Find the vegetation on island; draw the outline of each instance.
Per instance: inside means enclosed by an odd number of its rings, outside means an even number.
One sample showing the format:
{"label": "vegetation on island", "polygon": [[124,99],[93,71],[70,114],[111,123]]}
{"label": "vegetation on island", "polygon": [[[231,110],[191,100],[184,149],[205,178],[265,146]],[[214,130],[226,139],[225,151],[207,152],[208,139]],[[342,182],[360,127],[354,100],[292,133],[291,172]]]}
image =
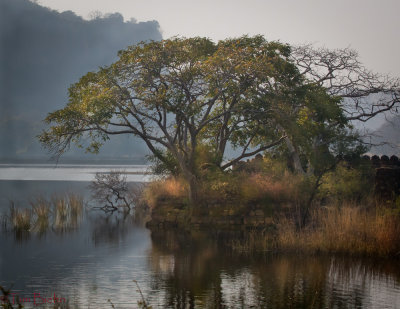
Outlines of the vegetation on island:
{"label": "vegetation on island", "polygon": [[[289,244],[293,247],[300,245],[303,234],[308,245],[309,233],[315,231],[336,238],[328,226],[340,226],[343,219],[362,221],[357,240],[381,245],[385,237],[393,241],[383,253],[393,254],[400,248],[397,237],[395,200],[390,201],[391,212],[387,215],[373,195],[373,170],[371,166],[360,161],[360,156],[369,149],[364,137],[353,126],[355,121],[365,122],[382,113],[395,111],[400,101],[400,84],[398,79],[371,72],[361,64],[355,51],[348,49],[333,50],[319,49],[309,45],[295,46],[267,40],[263,36],[244,37],[214,42],[206,38],[177,38],[135,45],[119,52],[119,59],[111,65],[88,73],[69,89],[69,102],[64,108],[51,113],[45,118],[50,127],[39,136],[40,141],[58,158],[74,144],[96,153],[104,143],[114,135],[130,134],[141,138],[147,145],[154,172],[165,177],[152,183],[143,191],[142,199],[152,210],[152,224],[173,223],[178,225],[251,226],[264,229],[263,240],[272,237],[277,247]],[[369,232],[382,227],[386,231],[384,236],[373,239]],[[293,231],[293,235],[283,240],[278,231]],[[342,243],[351,248],[359,247],[345,237]],[[374,251],[364,247],[356,252],[369,253]],[[339,247],[325,246],[327,250],[342,251]],[[314,245],[313,249],[322,250],[323,245]],[[354,230],[342,229],[350,235]],[[244,163],[244,159],[255,158],[250,162]],[[351,223],[352,228],[359,226]]]}

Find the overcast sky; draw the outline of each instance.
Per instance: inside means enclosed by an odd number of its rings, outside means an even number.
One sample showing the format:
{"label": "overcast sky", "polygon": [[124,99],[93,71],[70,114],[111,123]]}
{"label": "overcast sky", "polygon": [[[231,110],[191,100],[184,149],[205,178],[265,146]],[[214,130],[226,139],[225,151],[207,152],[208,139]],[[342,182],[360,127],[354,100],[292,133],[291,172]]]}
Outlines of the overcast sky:
{"label": "overcast sky", "polygon": [[400,0],[337,0],[333,1],[319,0],[211,0],[103,0],[37,0],[39,4],[61,11],[71,10],[85,18],[89,18],[91,12],[98,11],[105,13],[120,12],[126,20],[133,18],[139,21],[156,20],[160,23],[164,38],[168,38],[172,36],[205,36],[215,40],[247,34],[263,34],[270,40],[278,40],[291,43],[311,43],[332,48],[341,48],[350,46],[358,51],[364,64],[375,71],[400,76],[400,38],[399,34],[400,26]]}

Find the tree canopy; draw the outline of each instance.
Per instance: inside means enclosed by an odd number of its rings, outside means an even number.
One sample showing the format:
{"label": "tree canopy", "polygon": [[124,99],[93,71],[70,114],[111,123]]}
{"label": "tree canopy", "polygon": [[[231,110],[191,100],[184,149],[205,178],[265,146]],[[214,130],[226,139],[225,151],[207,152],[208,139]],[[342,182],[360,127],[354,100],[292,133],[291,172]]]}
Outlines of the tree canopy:
{"label": "tree canopy", "polygon": [[[390,110],[398,104],[398,84],[393,80],[380,81],[378,76],[368,75],[349,60],[354,54],[347,55],[347,50],[334,52],[334,57],[329,58],[323,51],[317,52],[309,47],[297,48],[276,41],[268,42],[261,36],[222,40],[216,43],[206,38],[177,38],[134,45],[119,53],[119,60],[107,67],[88,73],[69,89],[69,101],[65,108],[50,113],[45,120],[51,126],[39,136],[40,141],[57,156],[65,152],[73,142],[82,147],[88,140],[87,151],[98,152],[101,145],[113,135],[132,134],[144,140],[155,159],[163,164],[171,171],[183,175],[189,184],[191,198],[195,199],[199,171],[205,163],[226,169],[242,159],[284,145],[295,163],[296,170],[304,172],[304,165],[300,161],[300,154],[306,155],[310,167],[321,161],[317,153],[335,154],[350,145],[354,146],[356,136],[352,134],[350,120],[355,119],[365,120],[375,115],[379,111]],[[383,92],[386,99],[370,106],[365,99],[370,95]],[[237,157],[227,159],[225,155],[228,144],[237,149]],[[342,70],[352,72],[343,77]],[[346,99],[352,99],[353,106]]]}

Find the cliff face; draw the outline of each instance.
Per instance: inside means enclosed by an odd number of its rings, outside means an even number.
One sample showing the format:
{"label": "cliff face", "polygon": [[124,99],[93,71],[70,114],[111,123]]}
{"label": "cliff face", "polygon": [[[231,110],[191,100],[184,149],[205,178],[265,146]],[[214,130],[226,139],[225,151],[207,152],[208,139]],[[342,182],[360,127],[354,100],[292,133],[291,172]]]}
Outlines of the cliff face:
{"label": "cliff face", "polygon": [[[42,121],[47,113],[63,107],[67,102],[67,89],[72,83],[77,82],[80,76],[101,66],[107,65],[116,60],[118,50],[143,40],[157,40],[162,39],[158,23],[154,21],[137,23],[133,22],[124,22],[123,17],[117,13],[87,21],[70,11],[59,13],[26,0],[0,0],[0,159],[45,155],[35,138],[43,126]],[[117,140],[102,153],[106,155],[130,155],[136,150],[132,141],[124,138]]]}

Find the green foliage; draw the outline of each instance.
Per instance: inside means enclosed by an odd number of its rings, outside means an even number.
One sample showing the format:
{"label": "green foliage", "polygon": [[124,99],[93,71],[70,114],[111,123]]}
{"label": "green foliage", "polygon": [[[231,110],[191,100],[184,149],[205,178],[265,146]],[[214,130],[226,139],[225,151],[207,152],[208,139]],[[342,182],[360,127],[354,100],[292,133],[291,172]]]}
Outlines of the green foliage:
{"label": "green foliage", "polygon": [[176,159],[169,150],[165,151],[161,149],[158,150],[158,155],[149,155],[146,157],[151,164],[151,172],[156,175],[165,176],[170,176],[168,175],[177,176],[181,173],[180,172],[179,165]]}
{"label": "green foliage", "polygon": [[[49,114],[45,121],[51,126],[38,137],[42,143],[57,155],[62,155],[73,143],[89,151],[97,153],[104,142],[116,134],[133,134],[145,142],[152,154],[150,158],[155,173],[184,177],[188,185],[190,199],[196,199],[196,191],[208,170],[226,170],[236,162],[264,151],[273,151],[280,156],[295,154],[301,158],[303,169],[308,169],[308,175],[322,175],[337,163],[336,156],[353,152],[358,153],[364,150],[358,143],[358,138],[344,114],[341,97],[329,94],[326,88],[307,79],[291,59],[292,49],[289,45],[278,42],[267,42],[263,36],[243,37],[224,40],[215,43],[206,38],[178,38],[137,44],[119,52],[119,59],[114,63],[95,72],[90,72],[69,88],[69,101],[65,108]],[[224,156],[228,145],[233,146],[239,154],[229,160]],[[288,151],[288,144],[295,150]]]}
{"label": "green foliage", "polygon": [[[88,141],[87,151],[98,152],[100,147],[113,134],[132,134],[144,139],[155,157],[162,161],[164,157],[159,155],[159,147],[169,151],[183,168],[188,168],[184,162],[193,160],[190,155],[198,145],[208,145],[218,154],[220,163],[224,155],[225,147],[228,142],[243,146],[248,136],[244,114],[254,117],[255,102],[260,101],[270,104],[260,96],[278,97],[274,92],[284,92],[297,85],[296,68],[286,59],[290,52],[289,46],[276,42],[268,42],[261,36],[223,40],[216,44],[205,38],[173,39],[134,45],[119,53],[119,60],[110,66],[102,68],[97,72],[90,72],[69,88],[69,102],[65,108],[49,114],[45,121],[52,126],[40,135],[39,140],[51,150],[60,155],[73,143],[81,147]],[[254,130],[261,129],[259,117],[258,124]],[[263,94],[257,90],[261,85]]]}
{"label": "green foliage", "polygon": [[[301,87],[298,92],[298,101],[291,112],[279,112],[286,117],[285,121],[281,121],[280,125],[287,134],[301,160],[303,169],[310,174],[320,175],[333,168],[338,161],[337,156],[342,157],[350,154],[357,156],[366,151],[365,147],[361,144],[359,136],[354,132],[351,124],[344,114],[340,97],[329,95],[324,87],[308,84]],[[276,154],[288,156],[287,148],[283,146],[275,150]]]}
{"label": "green foliage", "polygon": [[373,192],[374,180],[374,172],[372,167],[367,164],[355,164],[352,166],[345,162],[341,162],[333,171],[329,172],[323,176],[321,185],[319,189],[319,199],[327,198],[333,201],[337,201],[342,202],[347,201],[360,202],[370,198]]}

